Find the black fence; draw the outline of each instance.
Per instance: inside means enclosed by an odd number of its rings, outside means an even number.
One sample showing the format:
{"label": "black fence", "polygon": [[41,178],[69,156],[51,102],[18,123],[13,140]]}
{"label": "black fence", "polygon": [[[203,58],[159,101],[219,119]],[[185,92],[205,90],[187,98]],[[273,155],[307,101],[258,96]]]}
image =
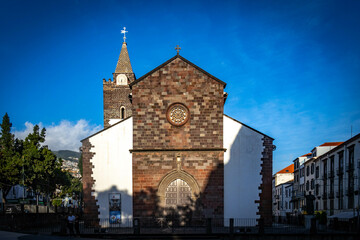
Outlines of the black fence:
{"label": "black fence", "polygon": [[[157,218],[146,218],[122,219],[121,222],[111,223],[109,219],[98,219],[90,220],[81,218],[73,224],[69,225],[67,219],[68,214],[4,214],[0,216],[0,229],[5,230],[20,231],[34,233],[65,235],[71,234],[72,232],[83,235],[104,234],[135,234],[214,234],[239,234],[294,234],[325,233],[337,232],[340,233],[355,233],[359,230],[356,219],[328,219],[327,225],[320,225],[313,219],[311,225],[308,229],[298,221],[294,219],[283,221],[283,219],[277,222],[273,222],[272,226],[264,226],[262,219],[254,219],[236,218],[232,219],[224,218],[194,218],[185,220],[180,218],[171,217]],[[296,221],[296,224],[291,223]]]}

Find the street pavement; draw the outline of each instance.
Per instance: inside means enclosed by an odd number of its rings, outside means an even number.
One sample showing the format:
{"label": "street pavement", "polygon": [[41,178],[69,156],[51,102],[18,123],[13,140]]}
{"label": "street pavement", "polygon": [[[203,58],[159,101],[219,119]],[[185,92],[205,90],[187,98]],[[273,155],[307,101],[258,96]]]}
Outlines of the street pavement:
{"label": "street pavement", "polygon": [[81,238],[66,236],[60,236],[40,235],[28,234],[22,233],[10,232],[4,231],[0,231],[0,240],[65,240],[70,239],[74,240],[78,239],[91,240],[98,240],[94,238]]}
{"label": "street pavement", "polygon": [[[0,240],[75,240],[79,239],[86,240],[103,240],[105,239],[95,238],[84,238],[65,236],[60,236],[42,235],[38,235],[22,233],[9,232],[5,231],[0,231]],[[117,237],[117,239],[138,240],[138,239],[155,240],[164,240],[168,239],[175,240],[179,240],[183,239],[190,240],[194,239],[195,240],[224,239],[228,239],[226,238],[220,238],[213,236],[202,236],[194,237],[188,236],[190,237],[168,236],[138,236],[128,237],[125,236],[121,237]]]}

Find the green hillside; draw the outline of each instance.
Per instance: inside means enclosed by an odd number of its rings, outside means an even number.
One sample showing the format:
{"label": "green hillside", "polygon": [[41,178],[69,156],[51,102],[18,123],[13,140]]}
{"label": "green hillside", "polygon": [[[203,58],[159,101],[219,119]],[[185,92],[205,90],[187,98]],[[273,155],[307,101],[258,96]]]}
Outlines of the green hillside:
{"label": "green hillside", "polygon": [[74,157],[75,158],[79,159],[81,155],[81,153],[79,152],[77,152],[69,150],[60,150],[58,151],[51,151],[59,158],[61,158],[65,160],[75,161]]}

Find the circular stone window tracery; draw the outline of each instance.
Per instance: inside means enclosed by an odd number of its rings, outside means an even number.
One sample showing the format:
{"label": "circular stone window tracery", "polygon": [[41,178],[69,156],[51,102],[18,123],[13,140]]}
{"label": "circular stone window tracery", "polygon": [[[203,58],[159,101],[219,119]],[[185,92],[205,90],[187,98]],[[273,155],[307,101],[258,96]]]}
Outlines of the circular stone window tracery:
{"label": "circular stone window tracery", "polygon": [[181,126],[185,124],[188,120],[190,115],[189,112],[188,108],[184,105],[180,103],[175,103],[171,105],[170,105],[167,111],[167,119],[172,125],[177,126]]}

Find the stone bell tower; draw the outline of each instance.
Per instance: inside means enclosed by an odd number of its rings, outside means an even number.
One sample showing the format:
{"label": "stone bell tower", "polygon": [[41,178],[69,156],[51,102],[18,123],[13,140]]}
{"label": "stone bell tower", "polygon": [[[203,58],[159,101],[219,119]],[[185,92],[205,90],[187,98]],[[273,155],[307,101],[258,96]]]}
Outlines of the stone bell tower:
{"label": "stone bell tower", "polygon": [[107,82],[104,78],[103,83],[103,90],[104,112],[104,128],[107,128],[116,123],[132,115],[131,88],[130,90],[129,84],[135,80],[135,75],[133,72],[128,53],[126,40],[125,33],[126,33],[125,28],[121,31],[124,35],[124,42],[123,42],[120,54],[112,80],[110,78]]}

